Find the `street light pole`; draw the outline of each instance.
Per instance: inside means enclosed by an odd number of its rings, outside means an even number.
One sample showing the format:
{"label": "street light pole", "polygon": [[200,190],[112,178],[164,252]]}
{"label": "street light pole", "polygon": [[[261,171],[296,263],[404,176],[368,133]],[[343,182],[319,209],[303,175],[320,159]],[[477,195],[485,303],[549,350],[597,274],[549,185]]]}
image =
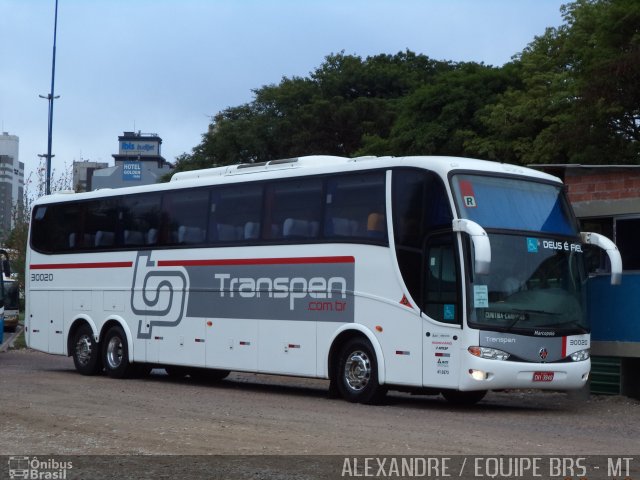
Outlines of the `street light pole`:
{"label": "street light pole", "polygon": [[59,96],[54,96],[55,72],[56,48],[57,26],[58,0],[55,0],[54,29],[53,46],[52,63],[51,86],[50,93],[46,96],[40,95],[41,98],[47,99],[49,103],[48,110],[48,147],[46,155],[38,155],[41,156],[46,156],[46,187],[45,192],[48,196],[51,192],[51,160],[54,155],[52,155],[52,135],[53,113],[54,99],[59,98]]}

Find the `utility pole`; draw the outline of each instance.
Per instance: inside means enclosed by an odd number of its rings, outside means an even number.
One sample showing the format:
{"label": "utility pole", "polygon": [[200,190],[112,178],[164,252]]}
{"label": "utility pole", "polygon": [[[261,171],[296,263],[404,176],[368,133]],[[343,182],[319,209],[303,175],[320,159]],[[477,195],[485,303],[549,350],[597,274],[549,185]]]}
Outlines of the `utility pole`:
{"label": "utility pole", "polygon": [[40,157],[46,157],[46,185],[45,194],[48,195],[51,193],[51,160],[54,155],[52,155],[52,133],[54,100],[60,97],[58,96],[54,96],[55,72],[56,48],[57,26],[58,0],[55,0],[54,29],[53,45],[52,64],[51,85],[51,89],[49,94],[45,96],[39,95],[40,98],[48,99],[48,145],[47,154],[37,155]]}

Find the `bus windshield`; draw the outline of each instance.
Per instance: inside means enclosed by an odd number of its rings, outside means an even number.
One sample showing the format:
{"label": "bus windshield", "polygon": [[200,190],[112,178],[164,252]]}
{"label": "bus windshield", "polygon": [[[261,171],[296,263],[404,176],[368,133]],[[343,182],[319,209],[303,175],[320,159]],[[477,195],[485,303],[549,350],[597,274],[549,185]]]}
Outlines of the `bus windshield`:
{"label": "bus windshield", "polygon": [[578,236],[577,222],[569,207],[561,185],[535,182],[503,177],[458,174],[453,177],[453,188],[460,217],[474,221],[485,228],[532,231],[568,236]]}
{"label": "bus windshield", "polygon": [[453,177],[453,187],[460,216],[476,222],[488,231],[491,247],[491,260],[490,273],[485,275],[474,274],[472,279],[469,323],[479,328],[526,333],[530,334],[539,329],[557,332],[586,332],[588,328],[585,312],[585,285],[586,277],[577,223],[560,185],[503,177],[460,174]]}
{"label": "bus windshield", "polygon": [[530,333],[537,329],[553,330],[556,334],[572,332],[587,333],[588,327],[585,312],[585,285],[586,279],[581,244],[542,237],[489,233],[492,255],[490,274],[484,275],[475,275],[471,288],[472,294],[470,324],[479,328]]}

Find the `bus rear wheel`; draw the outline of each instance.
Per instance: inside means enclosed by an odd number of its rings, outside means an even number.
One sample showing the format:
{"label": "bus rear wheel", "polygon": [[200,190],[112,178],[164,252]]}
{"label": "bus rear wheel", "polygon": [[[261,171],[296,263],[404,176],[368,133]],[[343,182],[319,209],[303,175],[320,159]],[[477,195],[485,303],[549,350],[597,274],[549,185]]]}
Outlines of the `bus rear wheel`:
{"label": "bus rear wheel", "polygon": [[78,372],[84,375],[95,375],[102,370],[99,345],[95,341],[91,327],[85,323],[78,328],[75,332],[72,341],[72,355],[75,367]]}
{"label": "bus rear wheel", "polygon": [[378,383],[378,370],[376,357],[371,345],[366,339],[354,338],[346,343],[342,349],[340,354],[336,372],[336,378],[337,388],[341,396],[349,402],[371,404],[379,403],[386,396],[387,389]]}
{"label": "bus rear wheel", "polygon": [[134,371],[133,365],[130,362],[128,356],[128,345],[125,333],[120,326],[114,326],[109,329],[104,337],[102,355],[103,365],[108,376],[114,378],[128,378]]}

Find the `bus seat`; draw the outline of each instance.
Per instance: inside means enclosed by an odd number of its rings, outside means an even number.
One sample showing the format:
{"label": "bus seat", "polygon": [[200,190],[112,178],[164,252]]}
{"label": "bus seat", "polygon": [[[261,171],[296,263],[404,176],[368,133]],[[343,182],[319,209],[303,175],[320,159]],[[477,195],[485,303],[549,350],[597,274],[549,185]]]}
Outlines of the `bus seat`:
{"label": "bus seat", "polygon": [[244,229],[244,239],[247,240],[258,239],[260,234],[260,222],[246,222]]}
{"label": "bus seat", "polygon": [[384,238],[386,235],[386,215],[379,213],[372,213],[368,215],[367,228],[367,236],[371,238]]}
{"label": "bus seat", "polygon": [[193,227],[181,225],[178,230],[178,243],[194,244],[198,243],[202,243],[205,239],[205,231],[198,227]]}
{"label": "bus seat", "polygon": [[[95,235],[91,234],[84,234],[82,238],[84,241],[83,246],[93,246],[95,239]],[[77,237],[76,233],[71,233],[69,236],[69,247],[72,248],[80,247],[77,241]]]}
{"label": "bus seat", "polygon": [[124,245],[142,245],[144,242],[144,237],[142,232],[133,230],[124,230]]}
{"label": "bus seat", "polygon": [[310,221],[309,224],[309,236],[314,238],[318,236],[319,230],[319,225],[320,225],[318,221]]}
{"label": "bus seat", "polygon": [[95,246],[97,247],[108,246],[112,246],[114,243],[115,236],[114,232],[108,231],[104,231],[100,230],[96,232],[95,239]]}
{"label": "bus seat", "polygon": [[218,238],[221,241],[231,241],[239,239],[238,231],[236,226],[228,224],[217,224]]}
{"label": "bus seat", "polygon": [[146,236],[146,244],[149,245],[153,245],[157,243],[158,234],[158,230],[154,228],[152,228],[147,231]]}
{"label": "bus seat", "polygon": [[358,222],[354,220],[350,220],[345,218],[337,218],[335,217],[331,219],[332,221],[332,227],[333,235],[340,236],[354,236],[358,229]]}
{"label": "bus seat", "polygon": [[283,237],[309,237],[310,230],[308,221],[299,219],[287,218],[283,224]]}

